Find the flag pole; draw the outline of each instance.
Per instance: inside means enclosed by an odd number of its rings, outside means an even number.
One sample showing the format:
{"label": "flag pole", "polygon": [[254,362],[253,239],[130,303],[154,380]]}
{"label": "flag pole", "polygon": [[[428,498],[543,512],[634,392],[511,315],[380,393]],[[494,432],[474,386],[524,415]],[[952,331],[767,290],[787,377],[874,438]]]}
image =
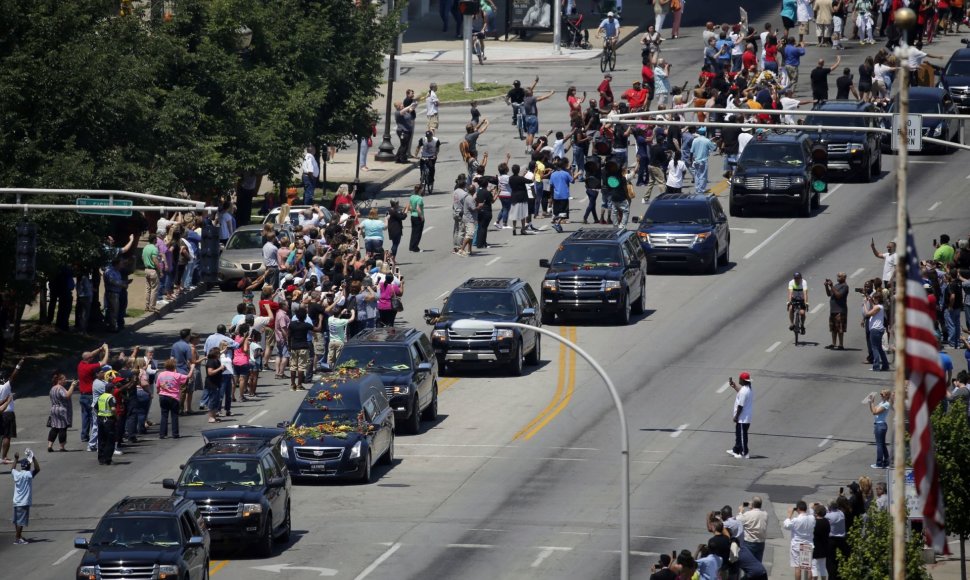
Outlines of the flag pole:
{"label": "flag pole", "polygon": [[897,180],[896,291],[894,314],[895,324],[895,371],[893,487],[892,507],[893,519],[893,580],[905,580],[905,547],[906,525],[905,467],[906,447],[905,439],[906,427],[906,331],[905,308],[907,253],[907,177],[908,149],[907,123],[909,108],[908,30],[916,21],[916,13],[910,8],[901,8],[894,13],[894,24],[902,33],[902,42],[895,52],[901,63],[899,77],[898,111],[899,121],[898,125]]}

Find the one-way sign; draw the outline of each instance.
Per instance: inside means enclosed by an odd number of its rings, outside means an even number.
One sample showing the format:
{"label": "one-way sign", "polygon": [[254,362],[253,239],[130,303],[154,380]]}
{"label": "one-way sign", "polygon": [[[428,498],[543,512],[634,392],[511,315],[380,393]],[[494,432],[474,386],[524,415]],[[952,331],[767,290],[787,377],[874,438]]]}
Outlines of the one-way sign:
{"label": "one-way sign", "polygon": [[[922,148],[922,115],[916,114],[908,114],[906,122],[906,130],[907,140],[906,147],[908,151],[919,152]],[[901,118],[899,113],[895,113],[893,117],[891,144],[891,149],[899,151],[899,142],[900,124]]]}

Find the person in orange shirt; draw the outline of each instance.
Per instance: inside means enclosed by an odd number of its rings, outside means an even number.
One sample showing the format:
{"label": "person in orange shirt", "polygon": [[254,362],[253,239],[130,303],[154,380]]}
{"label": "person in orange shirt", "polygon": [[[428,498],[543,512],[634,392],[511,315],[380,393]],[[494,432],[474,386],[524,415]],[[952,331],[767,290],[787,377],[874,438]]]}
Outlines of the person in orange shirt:
{"label": "person in orange shirt", "polygon": [[634,81],[632,88],[624,92],[621,98],[627,101],[631,111],[636,111],[641,109],[647,101],[648,95],[648,91],[641,87],[641,81]]}

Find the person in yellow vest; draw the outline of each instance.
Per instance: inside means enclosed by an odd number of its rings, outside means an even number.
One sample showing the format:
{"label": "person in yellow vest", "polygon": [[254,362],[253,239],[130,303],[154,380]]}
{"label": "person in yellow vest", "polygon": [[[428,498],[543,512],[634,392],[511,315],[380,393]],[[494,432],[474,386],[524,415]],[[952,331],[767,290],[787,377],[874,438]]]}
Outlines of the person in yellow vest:
{"label": "person in yellow vest", "polygon": [[114,395],[109,391],[100,395],[97,400],[95,405],[98,428],[98,460],[100,465],[111,465],[115,447],[116,416],[115,411],[116,401]]}

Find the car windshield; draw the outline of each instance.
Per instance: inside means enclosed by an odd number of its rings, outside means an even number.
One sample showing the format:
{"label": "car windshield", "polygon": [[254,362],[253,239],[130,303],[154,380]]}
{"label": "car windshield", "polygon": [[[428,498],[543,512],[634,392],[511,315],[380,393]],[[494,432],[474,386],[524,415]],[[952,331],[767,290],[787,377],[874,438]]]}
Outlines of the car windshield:
{"label": "car windshield", "polygon": [[445,305],[443,313],[450,314],[481,315],[512,315],[516,313],[512,292],[506,292],[474,291],[476,292],[462,292],[452,293]]}
{"label": "car windshield", "polygon": [[951,60],[947,65],[944,72],[944,76],[970,76],[970,60]]}
{"label": "car windshield", "polygon": [[344,347],[337,361],[338,365],[351,361],[355,361],[361,366],[382,370],[405,371],[411,369],[411,359],[407,346],[401,345],[383,345],[379,346],[369,345],[355,345],[351,344]]}
{"label": "car windshield", "polygon": [[756,146],[747,146],[739,160],[739,165],[746,167],[772,167],[799,166],[804,164],[804,157],[799,144],[765,143]]}
{"label": "car windshield", "polygon": [[262,230],[248,230],[244,231],[237,231],[231,236],[226,245],[226,250],[240,250],[261,248],[264,243],[262,236]]}
{"label": "car windshield", "polygon": [[348,409],[339,411],[311,409],[301,409],[293,419],[292,425],[296,427],[302,427],[318,425],[322,423],[332,422],[345,423],[356,423],[358,419],[359,410],[352,410]]}
{"label": "car windshield", "polygon": [[910,99],[910,114],[937,114],[941,112],[940,104],[939,101],[923,99]]}
{"label": "car windshield", "polygon": [[865,118],[861,116],[851,116],[849,115],[836,117],[817,115],[810,115],[806,117],[804,124],[808,126],[822,126],[829,125],[840,126],[861,127],[865,126]]}
{"label": "car windshield", "polygon": [[195,487],[211,487],[219,489],[229,486],[259,486],[263,484],[263,479],[257,460],[239,459],[205,459],[192,461],[183,470],[179,483],[180,486]]}
{"label": "car windshield", "polygon": [[112,517],[101,521],[92,538],[91,546],[115,546],[126,547],[140,545],[146,545],[166,547],[178,546],[181,540],[176,517]]}
{"label": "car windshield", "polygon": [[619,247],[613,244],[569,244],[560,247],[553,258],[552,264],[558,266],[564,265],[585,266],[600,266],[615,267],[621,264],[621,259]]}
{"label": "car windshield", "polygon": [[705,204],[672,204],[656,203],[650,205],[644,217],[644,223],[648,225],[672,223],[709,225],[711,223],[710,212]]}

